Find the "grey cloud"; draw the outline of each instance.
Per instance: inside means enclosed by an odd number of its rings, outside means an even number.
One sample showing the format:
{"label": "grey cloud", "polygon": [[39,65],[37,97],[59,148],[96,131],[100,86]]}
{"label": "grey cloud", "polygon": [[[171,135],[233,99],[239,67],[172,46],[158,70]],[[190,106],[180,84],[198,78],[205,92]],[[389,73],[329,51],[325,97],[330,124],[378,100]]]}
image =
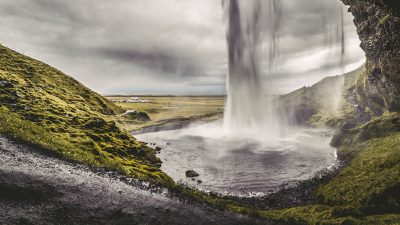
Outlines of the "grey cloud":
{"label": "grey cloud", "polygon": [[143,66],[147,68],[156,70],[161,73],[163,72],[169,74],[176,74],[181,73],[185,75],[193,75],[193,73],[196,69],[196,65],[192,65],[191,62],[186,62],[187,60],[178,56],[171,54],[161,52],[147,51],[149,52],[126,49],[105,48],[103,49],[99,49],[95,51],[105,57],[118,61],[133,63]]}
{"label": "grey cloud", "polygon": [[[222,18],[221,2],[216,0],[69,0],[0,0],[0,13],[3,17],[0,21],[0,43],[52,65],[73,76],[95,90],[104,93],[151,93],[155,92],[176,93],[205,92],[224,93],[224,81],[227,70],[226,30]],[[332,17],[329,12],[321,18],[321,4],[332,4],[330,0],[282,0],[283,14],[287,17],[281,25],[280,36],[281,56],[280,63],[291,65],[294,56],[306,57],[309,52],[326,48],[325,33]],[[346,20],[347,40],[353,40],[357,38],[349,15]],[[363,58],[362,51],[349,52],[346,63],[352,63]],[[289,85],[296,75],[285,71],[293,68],[282,68],[281,73],[275,75],[287,80]],[[320,67],[321,79],[324,75],[324,69],[332,62],[328,61]],[[310,68],[315,72],[316,68]]]}

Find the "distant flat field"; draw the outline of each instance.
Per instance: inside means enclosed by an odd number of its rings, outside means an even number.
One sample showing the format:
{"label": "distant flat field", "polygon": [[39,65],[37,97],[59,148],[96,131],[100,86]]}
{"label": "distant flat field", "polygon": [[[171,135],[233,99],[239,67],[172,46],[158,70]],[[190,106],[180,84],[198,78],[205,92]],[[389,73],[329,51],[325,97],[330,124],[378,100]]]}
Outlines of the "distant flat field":
{"label": "distant flat field", "polygon": [[105,96],[119,106],[126,110],[134,110],[147,113],[151,120],[146,122],[136,121],[128,119],[122,116],[118,116],[116,119],[120,127],[130,131],[136,130],[151,126],[162,125],[179,121],[193,121],[195,120],[208,121],[222,118],[225,101],[225,96]]}

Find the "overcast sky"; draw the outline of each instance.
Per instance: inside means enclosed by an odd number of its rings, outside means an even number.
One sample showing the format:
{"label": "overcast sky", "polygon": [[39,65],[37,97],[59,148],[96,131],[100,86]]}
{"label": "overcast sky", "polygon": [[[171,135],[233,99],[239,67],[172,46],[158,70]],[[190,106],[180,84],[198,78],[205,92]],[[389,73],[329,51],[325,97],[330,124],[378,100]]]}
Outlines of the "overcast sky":
{"label": "overcast sky", "polygon": [[[224,94],[227,65],[226,29],[220,0],[48,0],[0,0],[0,43],[15,50],[45,62],[72,76],[87,86],[103,94]],[[274,75],[267,77],[264,82],[269,82],[276,89],[276,93],[284,93],[306,85],[312,84],[326,76],[336,75],[343,70],[335,61],[337,57],[337,43],[330,44],[328,32],[335,33],[334,20],[335,4],[330,0],[282,0],[283,20],[281,26],[279,43],[281,47],[280,65]],[[348,71],[361,65],[364,58],[350,13],[345,13],[346,45],[345,70]]]}

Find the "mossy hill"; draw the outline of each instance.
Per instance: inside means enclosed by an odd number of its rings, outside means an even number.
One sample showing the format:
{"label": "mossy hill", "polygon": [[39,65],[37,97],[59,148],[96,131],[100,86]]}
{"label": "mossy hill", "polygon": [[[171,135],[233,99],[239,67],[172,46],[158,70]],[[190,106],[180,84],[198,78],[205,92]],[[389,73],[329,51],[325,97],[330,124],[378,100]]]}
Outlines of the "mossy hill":
{"label": "mossy hill", "polygon": [[[348,160],[348,164],[337,176],[318,187],[315,192],[310,193],[320,199],[320,203],[313,205],[306,205],[295,208],[260,212],[260,214],[268,218],[272,218],[284,224],[331,224],[378,225],[391,225],[400,224],[400,122],[400,116],[397,112],[380,117],[369,123],[360,125],[343,132],[347,132],[338,139],[345,139],[338,149],[338,152],[342,158]],[[388,132],[379,133],[382,129]]]}
{"label": "mossy hill", "polygon": [[336,127],[342,122],[351,117],[354,111],[352,104],[347,101],[346,96],[347,91],[353,86],[361,75],[365,73],[365,66],[361,66],[360,68],[345,74],[336,76],[327,77],[309,87],[303,87],[288,94],[279,97],[279,102],[280,106],[292,120],[293,123],[313,126],[318,127],[323,126]]}
{"label": "mossy hill", "polygon": [[10,49],[0,45],[0,134],[41,148],[67,159],[88,164],[92,166],[116,170],[133,177],[145,180],[150,180],[158,182],[171,182],[170,178],[159,170],[161,162],[155,155],[154,150],[137,141],[133,137],[119,129],[111,119],[113,115],[123,113],[123,110],[98,94],[87,88],[74,79],[46,64],[18,53]]}

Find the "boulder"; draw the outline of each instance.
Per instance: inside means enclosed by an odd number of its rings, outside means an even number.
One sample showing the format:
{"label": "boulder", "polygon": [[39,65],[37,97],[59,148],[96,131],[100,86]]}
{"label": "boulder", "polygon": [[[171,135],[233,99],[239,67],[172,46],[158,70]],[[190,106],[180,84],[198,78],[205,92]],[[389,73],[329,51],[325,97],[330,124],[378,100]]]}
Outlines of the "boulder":
{"label": "boulder", "polygon": [[185,174],[186,174],[186,177],[197,177],[200,175],[198,173],[193,170],[187,170]]}
{"label": "boulder", "polygon": [[146,122],[151,120],[147,113],[134,110],[127,110],[123,115],[124,117],[129,119],[138,121],[142,122]]}

